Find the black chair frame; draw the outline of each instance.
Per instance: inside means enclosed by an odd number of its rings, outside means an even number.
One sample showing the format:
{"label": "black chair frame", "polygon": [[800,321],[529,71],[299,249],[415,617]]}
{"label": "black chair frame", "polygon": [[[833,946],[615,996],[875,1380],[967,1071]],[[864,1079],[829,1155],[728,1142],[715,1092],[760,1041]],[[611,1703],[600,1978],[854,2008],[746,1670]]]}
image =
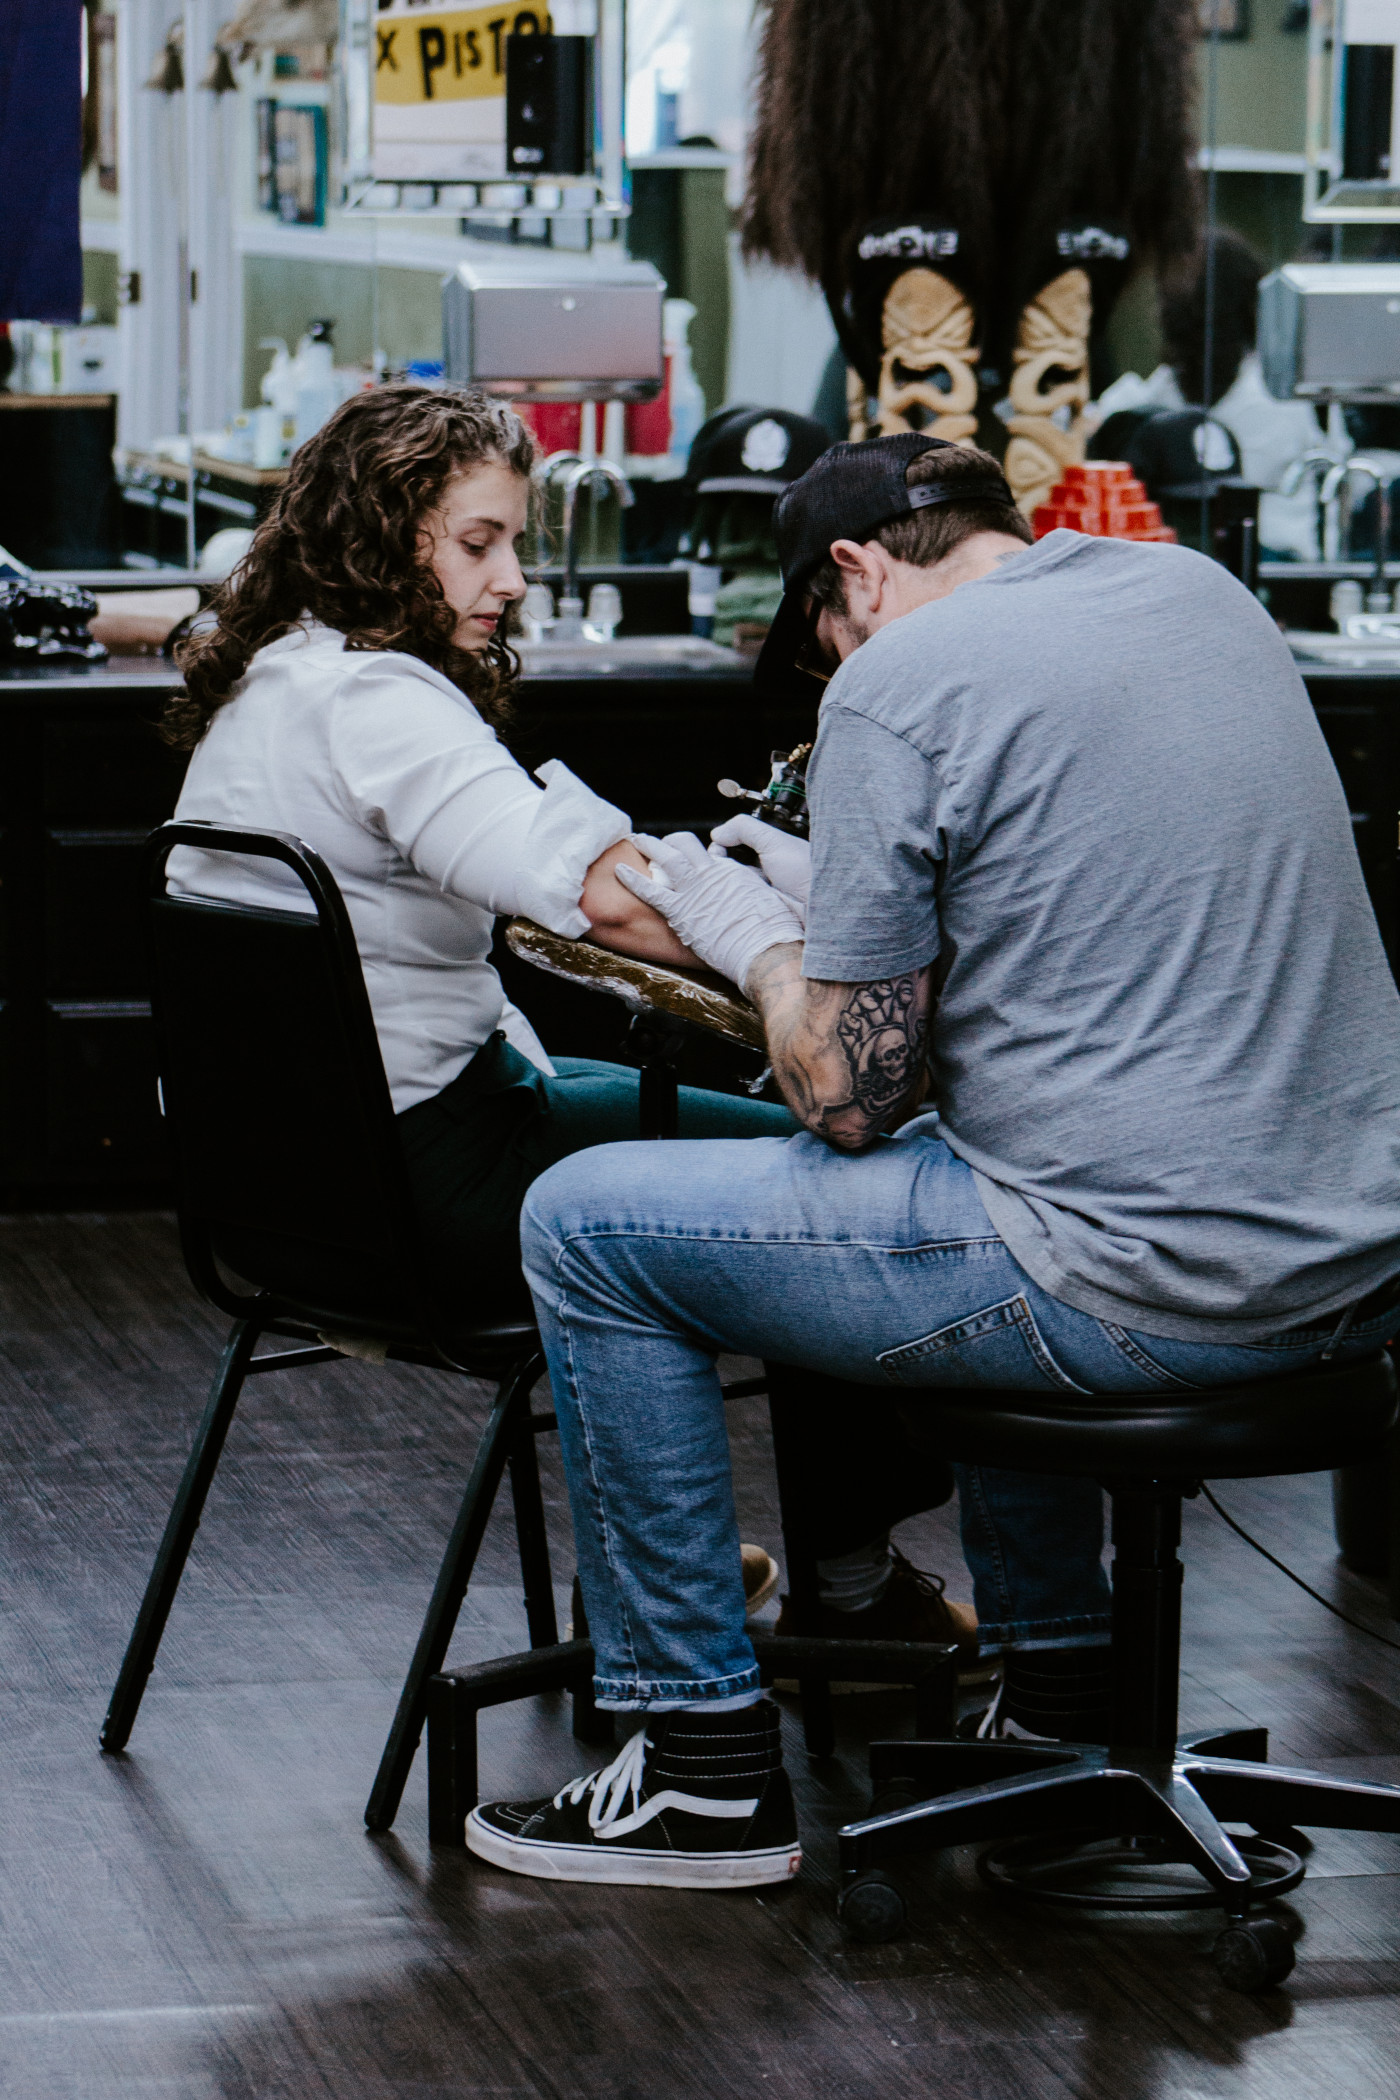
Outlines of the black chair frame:
{"label": "black chair frame", "polygon": [[[346,1355],[329,1336],[377,1343],[389,1359],[496,1381],[497,1388],[440,1568],[365,1812],[368,1828],[384,1832],[394,1822],[425,1723],[429,1722],[430,1835],[440,1843],[463,1843],[463,1817],[476,1798],[475,1715],[482,1707],[550,1690],[572,1693],[574,1735],[587,1743],[612,1744],[613,1718],[593,1706],[592,1651],[575,1582],[575,1639],[560,1643],[535,1437],[557,1426],[553,1413],[533,1411],[530,1397],[545,1368],[536,1327],[527,1320],[466,1325],[449,1317],[432,1293],[354,934],[339,890],[320,855],[293,835],[173,821],[152,835],[146,862],[153,1006],[163,1105],[174,1150],[181,1249],[195,1289],[234,1322],[171,1509],[101,1732],[104,1752],[126,1749],[244,1383],[247,1377],[317,1365]],[[228,1090],[211,1094],[201,1067],[221,1027],[247,1038],[256,1057],[261,1022],[238,984],[214,988],[198,1025],[177,996],[174,963],[258,934],[296,949],[307,978],[318,985],[328,1058],[338,1047],[343,1109],[354,1122],[355,1206],[371,1218],[377,1294],[372,1305],[335,1286],[289,1285],[274,1253],[260,1276],[243,1243],[262,1224],[257,1199],[228,1164],[237,1144],[213,1129],[225,1110],[238,1123],[238,1059],[225,1053]],[[816,1756],[832,1750],[829,1680],[848,1674],[914,1687],[916,1719],[925,1730],[950,1723],[954,1692],[953,1649],[925,1644],[839,1642],[760,1635],[760,1663],[766,1678],[787,1672],[801,1680],[808,1746]],[[531,1649],[445,1676],[443,1666],[497,1494],[508,1471]],[[166,863],[177,846],[269,859],[289,868],[311,900],[314,914],[167,895]],[[675,1084],[661,1045],[654,1057],[643,1043],[643,1135],[674,1132]],[[810,1564],[785,1498],[782,1517],[793,1566]],[[762,1379],[731,1382],[727,1399],[765,1392]],[[256,1108],[242,1116],[254,1154],[262,1137]],[[798,1433],[774,1405],[775,1439]],[[293,1154],[303,1133],[288,1127],[276,1133]],[[255,1354],[263,1336],[299,1345]]]}

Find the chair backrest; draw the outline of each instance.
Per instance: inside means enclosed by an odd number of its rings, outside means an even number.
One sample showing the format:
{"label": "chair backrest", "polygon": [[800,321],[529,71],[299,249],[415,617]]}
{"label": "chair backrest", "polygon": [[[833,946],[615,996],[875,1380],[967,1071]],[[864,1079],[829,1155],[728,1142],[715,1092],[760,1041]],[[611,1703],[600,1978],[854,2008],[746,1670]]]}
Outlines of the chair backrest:
{"label": "chair backrest", "polygon": [[[176,1162],[179,1210],[186,1257],[196,1287],[227,1311],[247,1308],[219,1277],[216,1261],[270,1295],[284,1311],[345,1328],[430,1339],[436,1327],[400,1142],[353,931],[337,884],[319,854],[292,835],[172,821],[153,834],[148,851],[148,907],[153,1000],[163,1104]],[[279,861],[299,878],[314,910],[296,911],[166,894],[166,859],[179,845]]]}

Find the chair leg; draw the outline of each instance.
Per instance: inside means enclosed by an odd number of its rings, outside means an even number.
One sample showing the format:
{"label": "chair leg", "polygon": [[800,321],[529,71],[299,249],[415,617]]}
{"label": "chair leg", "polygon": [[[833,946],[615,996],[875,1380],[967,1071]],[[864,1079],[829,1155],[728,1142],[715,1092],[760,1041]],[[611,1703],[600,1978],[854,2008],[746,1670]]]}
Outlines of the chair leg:
{"label": "chair leg", "polygon": [[847,1825],[839,1833],[842,1871],[848,1876],[920,1848],[941,1849],[1080,1828],[1133,1829],[1146,1820],[1149,1827],[1160,1827],[1165,1820],[1153,1802],[1144,1818],[1144,1804],[1152,1801],[1137,1772],[1106,1770],[1099,1761],[1069,1755],[1035,1769],[1017,1770],[983,1784],[960,1787],[940,1797],[921,1800]]}
{"label": "chair leg", "polygon": [[1239,1822],[1266,1829],[1294,1826],[1400,1833],[1400,1787],[1248,1762],[1190,1755],[1181,1758],[1181,1766],[1213,1815],[1221,1822]]}
{"label": "chair leg", "polygon": [[[815,1558],[806,1535],[802,1471],[803,1431],[785,1397],[769,1392],[769,1409],[790,1599],[798,1633],[816,1634],[819,1624],[819,1582]],[[810,1756],[826,1759],[834,1754],[835,1731],[830,1682],[824,1677],[798,1677],[805,1743]]]}
{"label": "chair leg", "polygon": [[556,1645],[559,1639],[552,1580],[552,1572],[540,1483],[535,1433],[527,1414],[512,1446],[508,1464],[530,1644],[532,1648]]}
{"label": "chair leg", "polygon": [[261,1326],[253,1320],[240,1320],[231,1330],[164,1532],[100,1735],[101,1748],[110,1754],[122,1751],[128,1742],[195,1535]]}
{"label": "chair leg", "polygon": [[528,1413],[529,1394],[545,1368],[543,1355],[536,1352],[522,1362],[501,1384],[478,1449],[454,1528],[448,1543],[365,1812],[365,1821],[370,1830],[383,1831],[392,1827],[424,1727],[429,1682],[441,1669],[512,1447],[520,1434],[529,1434]]}

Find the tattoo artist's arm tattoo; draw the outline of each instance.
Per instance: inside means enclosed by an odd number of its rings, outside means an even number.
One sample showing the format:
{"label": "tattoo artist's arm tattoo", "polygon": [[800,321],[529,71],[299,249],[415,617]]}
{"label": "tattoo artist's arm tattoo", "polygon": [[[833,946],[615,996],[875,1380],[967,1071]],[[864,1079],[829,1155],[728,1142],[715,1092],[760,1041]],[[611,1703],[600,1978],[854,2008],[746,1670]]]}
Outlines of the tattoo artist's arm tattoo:
{"label": "tattoo artist's arm tattoo", "polygon": [[808,1128],[842,1150],[860,1150],[901,1118],[917,1099],[925,1083],[930,974],[927,967],[894,979],[865,984],[842,984],[802,979],[802,949],[794,944],[766,950],[751,971],[747,991],[763,1015],[774,1072],[790,1106]]}

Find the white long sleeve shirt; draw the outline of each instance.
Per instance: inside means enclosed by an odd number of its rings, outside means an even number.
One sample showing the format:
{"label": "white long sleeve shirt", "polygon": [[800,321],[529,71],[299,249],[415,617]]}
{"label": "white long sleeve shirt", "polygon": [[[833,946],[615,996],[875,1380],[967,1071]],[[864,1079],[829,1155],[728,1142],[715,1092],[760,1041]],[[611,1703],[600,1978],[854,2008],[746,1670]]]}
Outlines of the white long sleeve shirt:
{"label": "white long sleeve shirt", "polygon": [[[440,673],[406,653],[345,651],[341,633],[311,622],[259,650],[231,700],[216,713],[190,761],[176,817],[291,832],[322,855],[342,891],[354,930],[396,1112],[441,1092],[497,1028],[540,1068],[553,1069],[527,1020],[511,1006],[488,959],[495,914],[522,914],[561,934],[577,938],[589,929],[579,905],[587,867],[630,831],[628,816],[590,791],[557,760],[539,768],[540,787],[503,746],[466,697]],[[178,848],[169,861],[170,891],[308,910],[307,894],[292,872],[275,862]]]}

